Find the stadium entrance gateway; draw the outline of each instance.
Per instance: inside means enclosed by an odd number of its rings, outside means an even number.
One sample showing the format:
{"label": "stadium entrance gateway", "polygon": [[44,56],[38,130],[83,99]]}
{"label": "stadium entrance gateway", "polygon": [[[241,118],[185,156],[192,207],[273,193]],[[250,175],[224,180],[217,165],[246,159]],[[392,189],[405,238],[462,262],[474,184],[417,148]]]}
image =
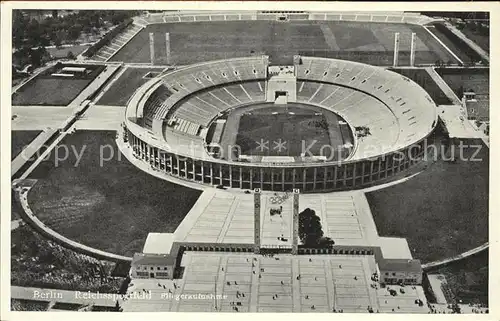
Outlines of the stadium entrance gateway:
{"label": "stadium entrance gateway", "polygon": [[[254,190],[254,253],[259,254],[269,254],[290,253],[294,255],[298,255],[298,251],[299,205],[299,201],[300,189],[294,189],[292,194],[293,196],[291,201],[289,198],[289,193],[285,193],[284,197],[279,197],[275,192],[275,196],[271,198],[276,200],[275,202],[271,201],[271,206],[262,211],[261,206],[261,190],[258,188]],[[282,231],[272,231],[270,237],[262,236],[261,233],[262,228],[261,219],[267,219],[267,215],[272,216],[277,215],[282,216],[284,207],[290,209],[290,201],[292,202],[291,215],[291,229],[292,227],[291,238],[284,237]],[[269,208],[269,212],[265,211]],[[286,214],[284,219],[286,222]]]}
{"label": "stadium entrance gateway", "polygon": [[266,96],[268,102],[273,102],[278,105],[285,105],[289,102],[297,102],[296,87],[297,78],[295,72],[295,66],[268,66],[268,76]]}

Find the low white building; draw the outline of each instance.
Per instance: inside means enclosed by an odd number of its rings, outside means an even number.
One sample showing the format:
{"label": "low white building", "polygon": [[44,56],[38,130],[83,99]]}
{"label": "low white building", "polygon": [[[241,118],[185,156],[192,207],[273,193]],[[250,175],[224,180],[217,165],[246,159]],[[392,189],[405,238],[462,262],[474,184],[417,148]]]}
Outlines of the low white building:
{"label": "low white building", "polygon": [[169,255],[148,254],[140,253],[136,253],[133,257],[130,273],[131,278],[145,278],[168,279],[172,279],[173,277],[175,266],[175,259]]}
{"label": "low white building", "polygon": [[420,260],[408,259],[381,259],[378,263],[377,261],[378,266],[380,283],[391,284],[397,284],[418,285],[422,284],[422,272],[423,272]]}
{"label": "low white building", "polygon": [[131,265],[130,274],[131,278],[146,278],[169,279],[173,279],[176,262],[176,257],[170,254],[173,242],[173,234],[169,233],[149,233],[144,246],[142,253],[135,253]]}

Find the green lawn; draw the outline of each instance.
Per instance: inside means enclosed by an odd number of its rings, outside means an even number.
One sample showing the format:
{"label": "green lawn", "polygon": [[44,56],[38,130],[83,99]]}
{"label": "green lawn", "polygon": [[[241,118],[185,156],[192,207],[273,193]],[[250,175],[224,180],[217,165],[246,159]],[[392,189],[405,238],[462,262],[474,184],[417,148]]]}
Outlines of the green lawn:
{"label": "green lawn", "polygon": [[49,302],[38,301],[30,300],[25,300],[11,299],[11,310],[14,311],[47,311],[48,306]]}
{"label": "green lawn", "polygon": [[470,27],[466,25],[465,25],[463,29],[461,29],[461,32],[466,35],[469,39],[473,41],[484,50],[489,53],[490,49],[490,40],[487,34],[481,34],[478,30],[474,30]]}
{"label": "green lawn", "polygon": [[[422,173],[406,182],[366,194],[368,199],[379,234],[383,236],[406,237],[413,256],[425,262],[432,261],[459,254],[482,244],[488,240],[489,149],[483,145],[481,140],[464,140],[464,144],[482,146],[481,151],[476,157],[483,161],[458,161],[454,163],[439,160],[433,164]],[[469,158],[476,152],[476,148],[467,148],[464,154]]]}
{"label": "green lawn", "polygon": [[103,156],[109,156],[109,150],[106,146],[110,146],[115,152],[119,153],[114,141],[115,131],[77,131],[76,133],[66,137],[62,143],[70,148],[74,148],[79,152],[86,146],[79,164],[75,168],[76,158],[72,151],[69,158],[55,167],[53,156],[50,161],[42,162],[29,178],[39,179],[29,194],[29,202],[35,214],[47,225],[63,235],[87,245],[110,252],[130,256],[135,252],[141,251],[148,232],[174,232],[177,227],[199,197],[200,192],[158,179],[136,168],[123,157],[119,159],[117,154],[109,161],[100,166],[99,157],[101,147],[106,151]]}
{"label": "green lawn", "polygon": [[431,77],[425,69],[397,69],[390,69],[392,71],[408,77],[422,87],[430,96],[436,104],[441,105],[448,105],[453,103],[440,88]]}
{"label": "green lawn", "polygon": [[128,100],[134,93],[138,88],[150,79],[145,79],[143,78],[149,71],[159,72],[163,69],[155,68],[128,68],[113,84],[105,94],[101,97],[97,103],[99,105],[125,106]]}
{"label": "green lawn", "polygon": [[12,96],[12,106],[38,105],[55,106],[67,106],[73,100],[104,70],[105,66],[99,65],[85,65],[86,68],[93,69],[91,73],[83,77],[66,78],[50,76],[53,73],[58,73],[62,67],[80,67],[84,65],[72,64],[60,64],[52,67],[46,70],[19,88]]}
{"label": "green lawn", "polygon": [[77,56],[90,47],[88,46],[79,45],[75,45],[70,47],[52,48],[47,48],[47,52],[52,56],[57,59],[63,58],[67,58],[68,52],[72,52],[75,57]]}
{"label": "green lawn", "polygon": [[479,303],[488,305],[488,285],[489,273],[488,269],[489,263],[489,251],[486,250],[460,261],[454,262],[444,267],[432,271],[432,273],[437,273],[445,275],[448,286],[452,294],[452,299],[457,301],[462,300],[463,303]]}
{"label": "green lawn", "polygon": [[37,131],[33,130],[34,131],[12,131],[11,134],[11,160],[12,160],[28,145],[41,133],[41,131]]}
{"label": "green lawn", "polygon": [[114,61],[139,62],[145,63],[150,62],[149,33],[155,33],[155,64],[166,64],[165,43],[165,32],[170,33],[171,49],[171,62],[177,64],[189,64],[203,61],[248,56],[255,54],[268,54],[272,63],[279,64],[291,64],[293,55],[299,54],[351,60],[380,65],[392,65],[394,33],[400,31],[400,60],[402,64],[409,63],[409,44],[412,31],[417,34],[416,63],[432,63],[439,59],[446,61],[454,58],[421,27],[404,24],[344,22],[304,21],[281,22],[271,21],[238,21],[212,22],[202,22],[158,24],[147,26],[110,59]]}
{"label": "green lawn", "polygon": [[[334,147],[338,149],[343,143],[342,137],[338,125],[338,121],[328,123],[324,115],[315,115],[316,109],[304,109],[298,104],[290,104],[284,112],[282,107],[275,107],[272,105],[262,109],[251,110],[251,114],[244,114],[240,116],[238,133],[236,137],[236,145],[240,146],[242,155],[277,156],[300,156],[303,149],[303,142],[307,148],[310,144],[313,147],[309,149],[313,155],[320,155],[320,151],[323,146]],[[329,134],[329,127],[332,126],[332,130],[337,133],[337,140],[333,143]],[[327,158],[332,157],[330,148],[325,148],[324,153]],[[262,141],[269,142],[266,148],[261,148],[258,142]],[[281,148],[277,145],[280,141],[285,143]],[[321,110],[323,113],[329,111]],[[273,112],[279,113],[274,115]],[[312,144],[315,139],[316,143]],[[291,112],[295,114],[288,114]]]}
{"label": "green lawn", "polygon": [[436,70],[443,79],[446,82],[459,98],[461,98],[464,90],[473,90],[476,94],[489,95],[489,68],[468,68],[464,69],[452,68],[438,68]]}

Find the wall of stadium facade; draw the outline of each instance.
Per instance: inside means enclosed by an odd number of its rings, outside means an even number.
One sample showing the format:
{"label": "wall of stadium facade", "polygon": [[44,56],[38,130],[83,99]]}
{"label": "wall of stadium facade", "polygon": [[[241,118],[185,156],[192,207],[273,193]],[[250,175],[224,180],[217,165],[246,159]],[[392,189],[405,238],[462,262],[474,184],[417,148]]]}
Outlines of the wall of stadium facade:
{"label": "wall of stadium facade", "polygon": [[357,12],[353,11],[339,12],[329,12],[317,11],[313,12],[283,11],[240,11],[184,11],[180,12],[174,12],[152,13],[134,18],[137,25],[143,25],[162,23],[196,22],[205,21],[227,21],[250,20],[281,20],[280,17],[286,17],[286,20],[314,20],[337,21],[372,22],[391,23],[406,23],[420,25],[427,24],[436,20],[436,19],[415,13],[403,12]]}
{"label": "wall of stadium facade", "polygon": [[399,150],[372,158],[335,163],[321,164],[288,163],[284,164],[230,162],[216,159],[198,159],[164,150],[147,142],[140,138],[141,134],[132,132],[129,128],[125,128],[124,137],[132,150],[134,157],[149,164],[152,169],[180,179],[209,186],[220,186],[250,190],[257,188],[268,191],[290,191],[296,187],[305,193],[337,191],[358,189],[380,184],[392,180],[397,179],[424,162],[426,158],[432,157],[432,151],[427,147],[433,143],[428,141],[433,132],[416,143]]}

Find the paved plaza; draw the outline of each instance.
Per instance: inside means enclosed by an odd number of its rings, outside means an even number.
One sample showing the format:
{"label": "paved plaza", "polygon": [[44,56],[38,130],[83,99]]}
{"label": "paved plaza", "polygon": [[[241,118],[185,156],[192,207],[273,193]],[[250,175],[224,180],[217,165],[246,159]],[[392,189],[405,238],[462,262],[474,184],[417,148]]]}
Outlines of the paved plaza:
{"label": "paved plaza", "polygon": [[[338,255],[303,256],[277,255],[272,257],[253,254],[231,253],[189,252],[184,253],[181,264],[184,269],[183,279],[170,280],[152,279],[134,279],[129,287],[128,292],[131,298],[123,302],[123,311],[160,311],[193,312],[198,311],[245,312],[368,312],[369,307],[375,312],[408,312],[427,313],[428,309],[422,287],[405,286],[402,294],[399,286],[391,286],[399,293],[395,296],[391,296],[386,288],[376,289],[372,287],[371,274],[376,271],[374,256]],[[422,300],[425,304],[419,307],[415,302],[416,298]],[[140,298],[140,293],[151,294]]]}
{"label": "paved plaza", "polygon": [[[194,242],[209,242],[247,244],[253,243],[254,200],[253,194],[235,193],[213,189],[206,189],[178,228],[175,233],[177,241]],[[313,209],[320,218],[325,236],[329,236],[339,245],[370,245],[377,244],[379,238],[364,194],[359,192],[340,193],[316,195],[310,194],[299,194],[299,213],[307,208]],[[291,196],[280,203],[272,203],[276,197],[274,193],[263,193],[261,197],[261,242],[262,246],[291,245],[293,196]],[[270,215],[270,210],[282,207],[280,215]]]}

